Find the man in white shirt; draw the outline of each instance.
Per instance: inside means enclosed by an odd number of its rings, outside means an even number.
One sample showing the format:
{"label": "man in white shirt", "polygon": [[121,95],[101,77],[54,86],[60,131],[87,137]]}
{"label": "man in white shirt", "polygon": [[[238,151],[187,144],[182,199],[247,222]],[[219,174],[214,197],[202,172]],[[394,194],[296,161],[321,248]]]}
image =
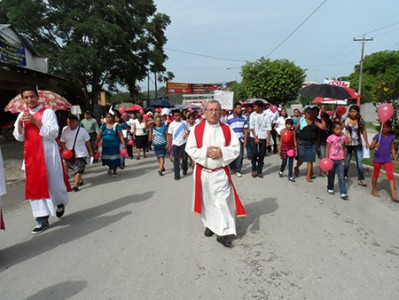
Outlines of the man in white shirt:
{"label": "man in white shirt", "polygon": [[190,128],[186,121],[181,120],[181,112],[178,110],[174,110],[173,115],[174,121],[171,122],[168,127],[168,144],[172,144],[173,158],[175,180],[180,180],[180,156],[182,160],[183,175],[187,175],[188,165],[188,156],[185,150],[185,147]]}
{"label": "man in white shirt", "polygon": [[68,167],[74,171],[75,175],[74,185],[72,189],[76,192],[80,189],[77,187],[83,185],[82,173],[85,171],[86,161],[88,154],[87,148],[89,150],[90,156],[94,156],[90,136],[86,129],[82,127],[79,127],[79,121],[76,115],[70,115],[68,119],[68,126],[64,127],[60,138],[61,146],[62,150],[68,149],[73,151],[74,155],[71,159],[66,160]]}
{"label": "man in white shirt", "polygon": [[252,177],[258,177],[263,178],[263,173],[264,157],[266,153],[266,147],[270,145],[271,119],[270,115],[266,113],[263,109],[263,101],[256,101],[253,106],[255,111],[251,114],[250,121],[250,144],[252,155],[251,161],[252,165]]}

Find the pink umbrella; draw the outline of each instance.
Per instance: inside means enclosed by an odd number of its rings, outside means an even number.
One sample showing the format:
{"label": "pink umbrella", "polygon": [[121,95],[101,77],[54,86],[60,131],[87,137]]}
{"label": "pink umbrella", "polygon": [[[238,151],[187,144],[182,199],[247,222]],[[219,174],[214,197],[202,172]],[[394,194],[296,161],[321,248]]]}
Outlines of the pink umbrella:
{"label": "pink umbrella", "polygon": [[[60,110],[68,110],[72,105],[63,97],[56,93],[51,91],[40,90],[38,91],[39,97],[39,103],[43,104],[44,107],[51,109],[55,111]],[[24,111],[27,107],[20,94],[14,97],[4,109],[4,111],[8,111],[12,113],[18,113]]]}
{"label": "pink umbrella", "polygon": [[123,108],[118,109],[118,111],[122,113],[128,111],[138,111],[143,110],[142,106],[141,106],[137,104],[133,104],[133,105]]}

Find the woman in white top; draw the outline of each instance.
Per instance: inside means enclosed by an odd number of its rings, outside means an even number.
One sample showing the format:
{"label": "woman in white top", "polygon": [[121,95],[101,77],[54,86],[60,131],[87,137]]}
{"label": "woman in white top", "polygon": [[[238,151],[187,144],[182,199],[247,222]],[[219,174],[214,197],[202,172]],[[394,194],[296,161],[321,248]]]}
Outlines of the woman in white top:
{"label": "woman in white top", "polygon": [[282,131],[285,127],[285,122],[289,117],[286,108],[283,107],[280,112],[281,114],[277,119],[274,124],[275,124],[275,129],[278,135],[280,135],[281,129]]}
{"label": "woman in white top", "polygon": [[145,150],[147,146],[148,142],[148,137],[147,132],[148,126],[147,122],[143,119],[142,115],[138,115],[136,121],[135,119],[134,134],[134,139],[136,143],[137,155],[136,157],[138,161],[140,158],[140,151],[142,148],[143,152],[143,157],[146,158],[146,154]]}

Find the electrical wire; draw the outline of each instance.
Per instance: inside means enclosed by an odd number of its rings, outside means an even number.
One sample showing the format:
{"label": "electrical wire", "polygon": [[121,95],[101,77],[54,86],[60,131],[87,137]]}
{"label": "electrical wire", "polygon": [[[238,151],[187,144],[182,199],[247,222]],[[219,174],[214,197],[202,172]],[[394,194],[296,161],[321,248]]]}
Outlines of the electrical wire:
{"label": "electrical wire", "polygon": [[241,62],[246,63],[246,61],[242,60],[235,59],[231,59],[214,56],[213,56],[202,54],[186,51],[174,49],[169,48],[165,48],[163,49],[167,50],[180,53],[191,55],[208,58],[220,60],[236,62]]}
{"label": "electrical wire", "polygon": [[273,53],[289,39],[301,26],[317,12],[327,1],[328,0],[324,0],[310,15],[295,28],[286,38],[271,51],[266,55],[266,58],[271,57],[269,56]]}

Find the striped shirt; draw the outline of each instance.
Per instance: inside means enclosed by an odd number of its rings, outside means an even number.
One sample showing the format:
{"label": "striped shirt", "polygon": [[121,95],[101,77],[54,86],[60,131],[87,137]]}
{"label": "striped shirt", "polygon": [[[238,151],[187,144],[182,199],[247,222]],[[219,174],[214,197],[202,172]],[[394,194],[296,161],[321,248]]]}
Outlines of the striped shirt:
{"label": "striped shirt", "polygon": [[242,115],[241,116],[235,115],[237,114],[232,114],[227,117],[227,121],[226,123],[235,133],[238,139],[240,139],[242,142],[244,138],[244,129],[248,129],[248,122],[246,117]]}

